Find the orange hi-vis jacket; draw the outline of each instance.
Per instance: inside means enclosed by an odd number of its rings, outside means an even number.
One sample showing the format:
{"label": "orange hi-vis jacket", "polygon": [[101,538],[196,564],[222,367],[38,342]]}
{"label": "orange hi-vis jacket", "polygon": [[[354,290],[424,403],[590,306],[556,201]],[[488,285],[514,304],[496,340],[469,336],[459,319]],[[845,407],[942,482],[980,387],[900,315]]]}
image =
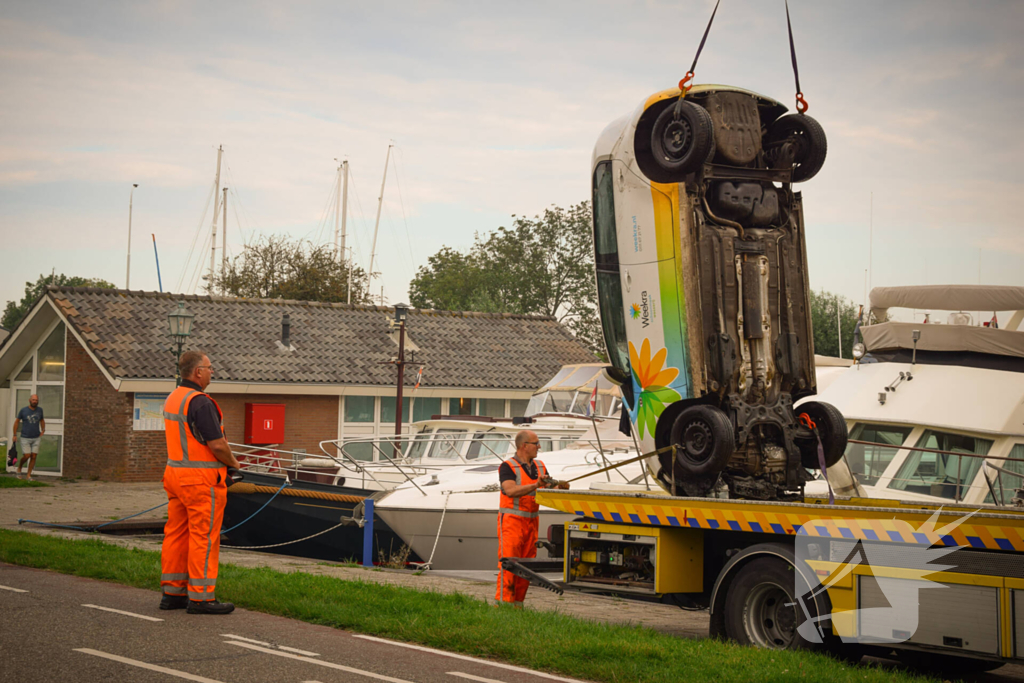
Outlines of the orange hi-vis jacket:
{"label": "orange hi-vis jacket", "polygon": [[[501,490],[499,508],[499,514],[510,514],[528,518],[538,518],[539,505],[536,501],[534,493],[515,498],[509,497]],[[517,459],[513,457],[505,461],[512,469],[515,475],[515,485],[528,485],[533,484],[547,476],[547,469],[540,460],[534,460],[537,472],[537,478],[532,478]]]}
{"label": "orange hi-vis jacket", "polygon": [[[168,496],[168,517],[162,549],[162,590],[167,595],[187,596],[193,601],[214,601],[219,559],[220,532],[226,500],[226,466],[215,457],[211,449],[194,436],[187,420],[189,405],[194,398],[207,394],[182,385],[167,397],[163,411],[168,454],[163,483]],[[214,401],[222,424],[223,413]]]}
{"label": "orange hi-vis jacket", "polygon": [[[500,497],[497,529],[499,568],[495,598],[496,602],[510,603],[516,606],[522,606],[530,581],[503,570],[500,563],[501,558],[508,557],[530,558],[536,556],[536,545],[539,528],[539,506],[533,493],[515,498],[508,496],[502,490]],[[547,470],[543,463],[538,460],[534,460],[537,472],[537,478],[530,477],[526,470],[516,458],[506,460],[514,472],[516,485],[530,485],[547,476]]]}

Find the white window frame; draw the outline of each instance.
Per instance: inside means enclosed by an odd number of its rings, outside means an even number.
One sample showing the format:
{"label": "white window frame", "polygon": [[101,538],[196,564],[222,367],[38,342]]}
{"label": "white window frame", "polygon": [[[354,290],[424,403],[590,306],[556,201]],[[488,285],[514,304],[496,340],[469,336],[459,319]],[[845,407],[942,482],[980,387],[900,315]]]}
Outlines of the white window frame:
{"label": "white window frame", "polygon": [[[12,429],[18,413],[22,406],[18,406],[17,395],[18,390],[27,390],[32,394],[38,393],[38,386],[62,386],[62,395],[61,418],[49,418],[44,415],[47,435],[60,436],[60,447],[58,451],[58,468],[57,472],[46,470],[35,470],[33,474],[58,477],[63,475],[63,466],[64,428],[66,417],[66,373],[68,354],[68,341],[69,329],[59,317],[49,325],[29,352],[16,364],[15,369],[9,377],[11,390],[10,424]],[[63,377],[60,381],[53,380],[37,381],[38,369],[38,350],[59,325],[64,325],[64,364]],[[32,372],[32,379],[27,381],[14,379],[24,367],[29,362]],[[8,471],[18,469],[16,464],[13,468],[8,467]]]}

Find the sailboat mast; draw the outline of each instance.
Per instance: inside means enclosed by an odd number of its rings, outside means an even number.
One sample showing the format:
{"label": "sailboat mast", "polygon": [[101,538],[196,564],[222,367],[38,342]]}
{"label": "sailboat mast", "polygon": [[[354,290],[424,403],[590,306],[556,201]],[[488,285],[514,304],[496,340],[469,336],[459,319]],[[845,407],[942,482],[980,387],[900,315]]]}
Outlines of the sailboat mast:
{"label": "sailboat mast", "polygon": [[383,195],[385,186],[390,155],[390,151],[394,144],[389,144],[387,151],[386,159],[380,194],[378,202],[378,208],[375,223],[368,274],[368,286],[373,277],[373,269],[375,257],[375,252],[382,206]]}
{"label": "sailboat mast", "polygon": [[215,264],[217,225],[219,210],[221,165],[223,149],[222,145],[218,147],[217,164],[215,179],[214,207],[211,232],[211,248],[209,274],[208,289],[209,294],[213,292],[215,277]]}
{"label": "sailboat mast", "polygon": [[347,200],[349,176],[349,170],[348,161],[344,160],[342,165],[343,171],[342,203],[341,208],[341,243],[340,256],[343,262],[347,264],[348,277],[347,288],[347,303],[351,304],[352,270],[351,260],[347,256],[346,248],[347,228],[346,224],[347,218]]}
{"label": "sailboat mast", "polygon": [[337,183],[335,192],[336,198],[335,224],[334,239],[334,250],[335,258],[340,264],[342,261],[342,253],[339,246],[340,240],[340,230],[339,226],[340,216],[340,202],[342,167],[341,163],[337,170],[336,183]]}
{"label": "sailboat mast", "polygon": [[226,275],[227,263],[226,241],[227,221],[227,209],[226,205],[228,188],[226,186],[223,190],[222,211],[223,209],[222,224],[222,249],[221,272],[222,281],[221,290],[222,295],[226,293],[224,283],[224,279]]}

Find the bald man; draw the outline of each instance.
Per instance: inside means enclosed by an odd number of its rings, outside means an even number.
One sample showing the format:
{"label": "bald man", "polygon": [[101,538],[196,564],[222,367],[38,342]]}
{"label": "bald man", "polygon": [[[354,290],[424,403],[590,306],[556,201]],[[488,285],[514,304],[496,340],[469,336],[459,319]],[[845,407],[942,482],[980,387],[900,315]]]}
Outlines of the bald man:
{"label": "bald man", "polygon": [[499,545],[499,571],[495,599],[497,603],[509,603],[521,609],[530,582],[502,569],[500,560],[507,557],[528,558],[536,557],[536,545],[539,527],[539,506],[534,495],[537,489],[552,486],[568,490],[568,484],[564,482],[551,482],[546,467],[537,457],[540,445],[539,439],[535,432],[523,429],[515,437],[516,453],[499,467],[499,478],[501,489],[497,528]]}
{"label": "bald man", "polygon": [[[33,393],[29,398],[29,405],[22,408],[18,413],[14,425],[14,435],[22,452],[22,456],[18,463],[17,473],[20,478],[23,465],[28,461],[27,479],[31,481],[42,436],[45,432],[45,423],[43,411],[39,406],[39,396]],[[20,440],[18,438],[20,426]]]}

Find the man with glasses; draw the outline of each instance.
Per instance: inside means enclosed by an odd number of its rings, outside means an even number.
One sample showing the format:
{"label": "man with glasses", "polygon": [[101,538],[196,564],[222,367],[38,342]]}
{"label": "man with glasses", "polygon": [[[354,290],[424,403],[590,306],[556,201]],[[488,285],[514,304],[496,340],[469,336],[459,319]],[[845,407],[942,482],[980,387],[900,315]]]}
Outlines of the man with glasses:
{"label": "man with glasses", "polygon": [[497,527],[499,547],[499,569],[495,599],[497,603],[509,603],[521,609],[529,584],[528,580],[502,570],[500,560],[507,557],[524,558],[535,558],[539,527],[539,506],[534,495],[537,489],[546,487],[569,488],[568,484],[551,480],[543,463],[536,459],[540,445],[538,437],[532,430],[521,430],[515,437],[516,453],[499,467],[499,479],[501,489]]}
{"label": "man with glasses", "polygon": [[163,409],[168,453],[163,483],[169,502],[161,555],[162,565],[161,585],[163,594],[159,609],[168,610],[187,608],[188,614],[227,614],[234,610],[234,604],[215,601],[215,590],[218,571],[220,534],[226,500],[229,468],[239,468],[239,463],[231,451],[223,432],[223,415],[218,405],[205,391],[212,379],[213,369],[210,359],[199,351],[188,351],[181,356],[178,366],[183,384],[168,396]]}

